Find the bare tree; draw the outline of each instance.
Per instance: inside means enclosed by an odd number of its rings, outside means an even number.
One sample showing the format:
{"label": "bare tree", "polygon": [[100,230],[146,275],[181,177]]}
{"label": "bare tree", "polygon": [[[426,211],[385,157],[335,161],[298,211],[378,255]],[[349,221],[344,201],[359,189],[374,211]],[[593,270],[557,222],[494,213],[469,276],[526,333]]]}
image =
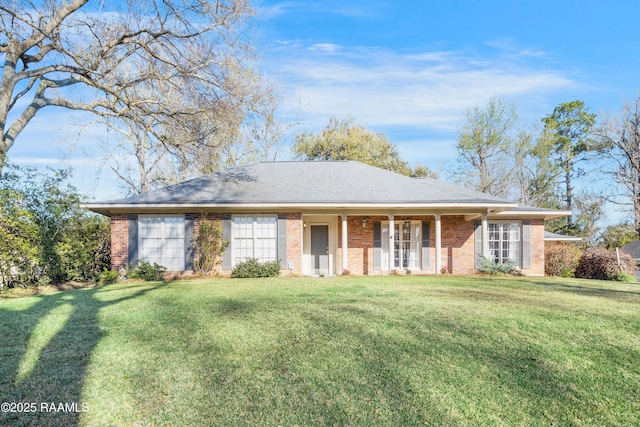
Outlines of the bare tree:
{"label": "bare tree", "polygon": [[549,153],[551,142],[548,132],[542,131],[534,138],[534,132],[522,130],[516,137],[512,145],[508,148],[507,153],[513,163],[514,167],[511,172],[516,192],[515,197],[519,202],[529,205],[557,209],[562,205],[558,195],[558,187],[561,170],[549,162]]}
{"label": "bare tree", "polygon": [[512,130],[517,118],[515,107],[499,98],[492,98],[486,108],[482,109],[477,106],[466,112],[466,123],[460,131],[457,144],[459,169],[456,173],[456,180],[467,184],[479,191],[499,197],[508,197],[514,187],[512,170],[514,166],[512,159],[508,152],[512,139]]}
{"label": "bare tree", "polygon": [[612,117],[604,121],[603,125],[598,129],[597,134],[604,146],[600,148],[614,161],[615,168],[612,172],[623,191],[623,195],[626,199],[623,203],[632,207],[634,222],[634,229],[640,233],[640,97],[633,103],[629,103],[623,107],[621,114],[617,117]]}
{"label": "bare tree", "polygon": [[[177,128],[188,128],[198,114],[211,114],[221,105],[242,102],[243,95],[235,77],[250,68],[251,46],[246,40],[245,25],[254,12],[248,0],[179,1],[133,0],[118,2],[115,10],[105,10],[106,3],[86,0],[30,0],[18,1],[0,0],[0,57],[4,60],[0,82],[0,125],[3,133],[0,142],[0,171],[10,149],[19,135],[42,108],[52,106],[88,111],[105,118],[134,122],[164,146],[177,145],[192,141],[176,141],[173,137]],[[197,94],[204,94],[210,102],[183,103]],[[171,99],[157,94],[171,93]]]}
{"label": "bare tree", "polygon": [[[125,123],[109,121],[103,122],[120,136],[118,144],[106,144],[108,165],[118,177],[124,189],[129,192],[138,193],[186,179],[214,172],[229,166],[263,160],[275,160],[285,131],[296,124],[283,124],[277,113],[279,98],[274,84],[265,77],[258,75],[250,70],[244,70],[242,75],[235,77],[236,87],[245,86],[234,92],[245,95],[236,99],[217,100],[217,109],[209,110],[205,107],[215,102],[200,94],[182,102],[198,112],[190,117],[180,120],[166,132],[172,134],[173,144],[162,144],[140,126],[130,122]],[[169,104],[176,96],[169,90],[158,95]],[[173,123],[172,118],[167,118],[166,126]],[[201,107],[192,106],[201,102]]]}
{"label": "bare tree", "polygon": [[133,122],[125,122],[112,126],[108,124],[111,133],[115,132],[115,138],[111,137],[104,145],[107,153],[106,163],[119,179],[122,188],[129,194],[137,194],[148,191],[154,188],[168,184],[166,174],[161,172],[168,170],[166,163],[170,159],[164,145],[155,143],[142,127]]}

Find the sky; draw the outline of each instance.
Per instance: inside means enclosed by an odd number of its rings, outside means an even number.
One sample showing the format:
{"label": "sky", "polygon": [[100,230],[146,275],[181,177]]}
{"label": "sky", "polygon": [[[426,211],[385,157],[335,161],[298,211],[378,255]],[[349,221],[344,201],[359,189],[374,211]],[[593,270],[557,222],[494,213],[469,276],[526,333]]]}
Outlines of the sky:
{"label": "sky", "polygon": [[[600,115],[619,112],[624,103],[640,96],[640,56],[637,52],[640,40],[637,24],[640,13],[640,1],[547,0],[509,1],[485,0],[352,0],[287,1],[264,0],[258,5],[257,40],[261,53],[258,68],[281,84],[283,97],[280,107],[281,120],[295,124],[286,137],[289,144],[296,132],[317,131],[326,126],[331,116],[342,118],[348,115],[372,131],[382,132],[398,147],[401,157],[413,165],[420,163],[437,172],[456,162],[456,133],[464,123],[466,111],[476,106],[484,107],[492,97],[499,97],[516,105],[522,127],[535,126],[560,103],[580,98],[591,111]],[[105,155],[98,146],[110,137],[88,131],[77,137],[78,130],[88,117],[62,110],[48,110],[34,121],[8,154],[13,163],[72,167],[76,170],[76,185],[91,199],[120,198],[123,194],[101,159]],[[287,149],[281,151],[280,160],[287,160]]]}

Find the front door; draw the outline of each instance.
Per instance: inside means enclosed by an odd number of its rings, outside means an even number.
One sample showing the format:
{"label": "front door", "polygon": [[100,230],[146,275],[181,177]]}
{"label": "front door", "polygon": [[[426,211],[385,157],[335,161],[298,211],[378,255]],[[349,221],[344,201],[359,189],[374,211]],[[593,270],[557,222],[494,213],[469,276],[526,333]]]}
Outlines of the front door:
{"label": "front door", "polygon": [[314,274],[322,276],[329,274],[329,258],[328,254],[329,250],[329,225],[311,225],[311,255],[312,267]]}

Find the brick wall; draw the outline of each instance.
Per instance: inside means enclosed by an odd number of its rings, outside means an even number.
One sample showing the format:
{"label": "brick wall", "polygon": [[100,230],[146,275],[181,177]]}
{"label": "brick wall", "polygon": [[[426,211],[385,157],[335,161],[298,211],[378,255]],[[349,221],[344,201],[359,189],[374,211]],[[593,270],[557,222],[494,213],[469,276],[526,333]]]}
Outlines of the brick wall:
{"label": "brick wall", "polygon": [[[129,263],[128,254],[128,215],[113,215],[111,218],[111,269],[118,270]],[[287,261],[293,261],[294,265],[293,274],[301,274],[302,230],[302,222],[300,213],[286,213],[287,221]],[[222,220],[222,214],[214,213],[208,213],[206,214],[193,214],[194,220],[194,235],[197,235],[201,219],[204,218],[211,220]],[[230,271],[225,271],[222,273],[230,273]]]}
{"label": "brick wall", "polygon": [[[442,266],[446,268],[453,274],[467,275],[477,273],[475,269],[475,221],[466,221],[464,216],[458,216],[442,215],[441,222]],[[349,259],[348,268],[351,274],[359,275],[368,274],[380,274],[385,272],[373,270],[373,222],[389,221],[387,216],[366,217],[366,227],[362,228],[363,216],[348,216],[348,255]],[[523,271],[524,275],[539,276],[544,276],[544,222],[540,220],[532,220],[531,229],[531,268]],[[430,230],[430,270],[424,271],[415,271],[417,274],[435,274],[435,218],[431,216],[396,216],[393,220],[397,223],[407,220],[428,222]],[[338,248],[337,261],[338,271],[342,270],[342,226],[340,217],[338,224]]]}
{"label": "brick wall", "polygon": [[[287,213],[278,215],[285,215],[287,220],[287,264],[292,261],[294,265],[293,270],[282,270],[285,272],[295,274],[301,274],[302,230],[302,217],[301,213]],[[204,215],[196,214],[194,217],[194,235],[197,235],[200,220]],[[223,215],[215,213],[206,213],[204,217],[209,220],[221,220]],[[219,267],[224,276],[230,274],[232,270],[222,270],[220,265]],[[229,246],[226,250],[231,250]]]}
{"label": "brick wall", "polygon": [[128,264],[128,215],[113,215],[111,218],[111,266],[112,270],[118,270],[122,267]]}
{"label": "brick wall", "polygon": [[[347,225],[347,230],[348,239],[347,243],[348,263],[348,268],[350,273],[356,275],[367,275],[382,274],[387,272],[374,269],[373,250],[373,223],[378,222],[388,221],[388,216],[348,216]],[[426,221],[430,222],[431,230],[430,236],[431,240],[430,246],[433,247],[435,240],[435,229],[433,216],[396,216],[393,221],[403,223],[406,219],[413,221]],[[342,269],[342,220],[340,216],[338,223],[338,245],[337,264],[339,273]],[[431,251],[431,265],[433,269],[435,261],[434,251]],[[416,271],[416,273],[433,273],[430,269],[429,271]],[[362,227],[363,219],[366,219],[366,224],[364,228]]]}
{"label": "brick wall", "polygon": [[[475,267],[475,241],[474,237],[475,225],[474,221],[465,221],[464,216],[442,216],[441,219],[442,266],[448,267],[449,272],[453,274],[472,274],[476,272]],[[432,228],[432,243],[435,247],[435,221],[433,221]]]}
{"label": "brick wall", "polygon": [[[475,243],[474,239],[475,221],[465,221],[464,216],[442,216],[442,266],[447,266],[452,274],[472,274],[476,272],[474,264]],[[350,273],[355,275],[378,274],[384,273],[373,268],[373,222],[389,221],[387,216],[348,216],[348,251],[349,261],[348,266]],[[117,270],[128,264],[128,215],[113,215],[111,219],[112,269]],[[287,213],[287,262],[293,262],[294,267],[291,273],[302,274],[302,249],[303,223],[301,213]],[[522,272],[526,275],[544,276],[544,222],[540,220],[531,220],[531,268]],[[416,271],[416,273],[435,273],[435,220],[433,216],[396,216],[394,221],[402,222],[408,219],[414,221],[427,221],[430,225],[430,271]],[[338,241],[337,266],[338,272],[342,272],[342,224],[339,216],[338,225]],[[195,222],[194,230],[197,234],[201,214],[194,214]],[[206,219],[221,220],[222,214],[206,214]],[[362,222],[366,217],[366,224],[363,229]]]}
{"label": "brick wall", "polygon": [[299,275],[302,271],[302,254],[303,232],[303,222],[301,213],[286,213],[287,221],[287,263],[289,264],[293,261],[293,269],[290,273]]}
{"label": "brick wall", "polygon": [[545,276],[545,270],[544,266],[545,254],[544,231],[544,220],[531,220],[531,245],[530,249],[531,253],[531,269],[523,271],[523,274],[531,276]]}
{"label": "brick wall", "polygon": [[[387,217],[379,217],[347,216],[347,227],[348,269],[350,273],[355,275],[374,274],[373,263],[373,222],[385,220]],[[337,225],[338,233],[338,239],[337,244],[338,248],[337,259],[337,271],[342,273],[342,217],[339,217]],[[364,229],[362,224],[365,217],[367,221]]]}

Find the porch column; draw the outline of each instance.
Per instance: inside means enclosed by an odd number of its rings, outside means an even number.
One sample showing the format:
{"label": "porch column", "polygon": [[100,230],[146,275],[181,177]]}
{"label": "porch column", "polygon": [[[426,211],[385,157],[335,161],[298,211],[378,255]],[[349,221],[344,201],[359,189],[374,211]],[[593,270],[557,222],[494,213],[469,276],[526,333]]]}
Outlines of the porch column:
{"label": "porch column", "polygon": [[348,270],[348,230],[347,215],[342,213],[342,269],[343,273]]}
{"label": "porch column", "polygon": [[389,250],[389,257],[388,264],[389,268],[388,272],[391,273],[394,268],[394,242],[395,244],[394,237],[395,230],[394,219],[394,215],[389,215],[389,240],[388,244]]}
{"label": "porch column", "polygon": [[436,274],[440,274],[442,267],[442,253],[441,249],[442,245],[441,240],[441,214],[435,214],[435,257],[436,258],[435,263],[435,268]]}
{"label": "porch column", "polygon": [[481,253],[483,257],[487,258],[489,253],[488,222],[487,217],[487,213],[483,213],[482,216],[482,221],[481,225],[482,229],[482,253]]}

